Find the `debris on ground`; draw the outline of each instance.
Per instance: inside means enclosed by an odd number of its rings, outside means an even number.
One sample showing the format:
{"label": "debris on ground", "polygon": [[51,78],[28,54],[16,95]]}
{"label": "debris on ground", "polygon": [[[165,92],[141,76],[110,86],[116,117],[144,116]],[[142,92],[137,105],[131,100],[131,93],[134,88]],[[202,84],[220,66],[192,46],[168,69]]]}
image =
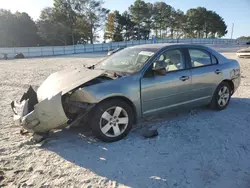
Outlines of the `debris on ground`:
{"label": "debris on ground", "polygon": [[150,129],[143,131],[143,134],[142,135],[146,138],[152,138],[158,136],[158,130],[157,129],[153,129],[151,130]]}
{"label": "debris on ground", "polygon": [[22,59],[26,57],[22,54],[22,53],[18,53],[13,57],[16,59]]}
{"label": "debris on ground", "polygon": [[[4,172],[0,170],[0,184],[2,180],[3,181],[5,177],[4,176]],[[1,186],[0,185],[0,187],[1,187]]]}

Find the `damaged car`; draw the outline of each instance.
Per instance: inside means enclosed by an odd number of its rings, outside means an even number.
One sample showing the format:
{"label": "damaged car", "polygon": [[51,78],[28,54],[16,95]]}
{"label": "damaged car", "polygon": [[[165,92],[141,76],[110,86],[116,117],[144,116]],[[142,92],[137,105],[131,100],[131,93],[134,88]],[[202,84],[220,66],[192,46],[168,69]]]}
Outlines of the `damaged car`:
{"label": "damaged car", "polygon": [[239,58],[250,58],[250,47],[243,49],[237,51],[237,53],[236,53]]}
{"label": "damaged car", "polygon": [[[185,106],[191,107],[205,105],[209,105],[212,109],[221,110],[225,109],[228,105],[231,97],[238,87],[240,83],[240,66],[236,60],[228,59],[215,51],[205,46],[185,44],[150,44],[130,47],[124,49],[108,57],[97,64],[87,67],[63,70],[49,76],[36,91],[32,87],[24,94],[19,102],[12,101],[11,105],[16,119],[22,127],[30,132],[37,134],[43,134],[51,130],[64,128],[68,126],[78,125],[91,127],[95,136],[101,140],[107,142],[117,141],[125,137],[129,132],[134,124],[141,118],[157,114],[164,111],[170,111],[175,108],[181,108]],[[21,113],[16,109],[21,107]]]}

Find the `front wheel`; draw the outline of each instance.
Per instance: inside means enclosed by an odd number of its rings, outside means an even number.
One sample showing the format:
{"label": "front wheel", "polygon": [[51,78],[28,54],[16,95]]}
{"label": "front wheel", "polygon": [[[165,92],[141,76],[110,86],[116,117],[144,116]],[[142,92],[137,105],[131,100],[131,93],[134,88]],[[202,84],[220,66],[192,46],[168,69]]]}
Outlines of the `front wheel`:
{"label": "front wheel", "polygon": [[134,121],[134,116],[132,108],[125,102],[121,100],[109,100],[104,102],[97,105],[94,112],[94,116],[92,120],[91,125],[94,135],[101,140],[107,142],[112,142],[120,140],[126,136],[128,134],[132,127],[132,125]]}
{"label": "front wheel", "polygon": [[231,88],[229,84],[225,82],[222,82],[217,88],[215,92],[212,100],[210,104],[210,106],[212,109],[219,110],[224,110],[228,105],[230,101],[231,97]]}

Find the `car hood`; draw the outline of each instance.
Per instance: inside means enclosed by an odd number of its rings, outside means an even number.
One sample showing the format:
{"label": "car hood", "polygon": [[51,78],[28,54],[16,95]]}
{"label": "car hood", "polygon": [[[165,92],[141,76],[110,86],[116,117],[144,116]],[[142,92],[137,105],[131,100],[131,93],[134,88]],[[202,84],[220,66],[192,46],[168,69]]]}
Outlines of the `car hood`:
{"label": "car hood", "polygon": [[82,67],[84,68],[73,68],[67,69],[51,74],[41,85],[38,89],[37,92],[37,97],[39,102],[40,102],[48,98],[49,99],[58,94],[59,92],[62,95],[72,90],[93,79],[98,77],[104,73],[106,71],[102,70],[97,70],[89,69]]}

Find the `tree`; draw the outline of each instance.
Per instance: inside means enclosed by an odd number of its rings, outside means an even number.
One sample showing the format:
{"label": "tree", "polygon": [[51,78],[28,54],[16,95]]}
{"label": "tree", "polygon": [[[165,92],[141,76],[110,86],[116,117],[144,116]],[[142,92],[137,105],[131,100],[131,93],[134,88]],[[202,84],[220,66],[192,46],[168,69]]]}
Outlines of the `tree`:
{"label": "tree", "polygon": [[112,41],[115,31],[115,14],[113,13],[109,13],[108,15],[108,19],[106,25],[104,37],[104,40],[111,39]]}
{"label": "tree", "polygon": [[242,36],[236,39],[243,40],[250,40],[250,36]]}
{"label": "tree", "polygon": [[130,6],[129,9],[131,16],[131,20],[135,23],[137,30],[136,34],[137,36],[137,40],[140,40],[141,38],[141,29],[144,25],[145,27],[145,22],[147,18],[147,14],[149,13],[149,8],[147,4],[142,0],[136,0],[133,5]]}
{"label": "tree", "polygon": [[135,24],[133,21],[132,23],[131,16],[126,10],[122,15],[121,20],[121,24],[123,27],[123,38],[128,41],[129,40],[131,40],[134,36],[134,30]]}
{"label": "tree", "polygon": [[222,17],[221,17],[216,13],[212,11],[208,11],[207,9],[202,7],[199,7],[195,9],[189,9],[186,14],[187,20],[187,24],[185,28],[186,36],[191,37],[196,37],[200,38],[205,37],[220,37],[224,36],[227,32],[227,27]]}
{"label": "tree", "polygon": [[178,9],[175,14],[176,28],[175,26],[176,38],[178,39],[182,37],[183,35],[184,37],[184,29],[186,26],[186,17],[184,13],[184,12],[179,9]]}
{"label": "tree", "polygon": [[120,15],[119,11],[114,11],[114,23],[115,31],[114,29],[113,41],[115,41],[120,42],[118,41],[123,41],[122,30],[123,32],[122,18],[121,13]]}
{"label": "tree", "polygon": [[38,34],[40,35],[42,39],[46,41],[47,44],[52,45],[66,45],[70,43],[71,39],[71,29],[67,26],[65,22],[61,22],[57,20],[58,18],[54,9],[52,8],[46,8],[41,11],[41,13],[40,18],[37,23],[38,30]]}
{"label": "tree", "polygon": [[205,22],[205,18],[207,10],[205,8],[199,7],[195,9],[189,9],[186,14],[187,18],[187,33],[192,37],[196,37],[200,38],[201,36],[201,32],[203,31]]}
{"label": "tree", "polygon": [[157,2],[154,4],[153,11],[153,18],[155,25],[154,23],[154,27],[156,34],[157,38],[158,36],[158,30],[160,34],[159,37],[162,38],[162,32],[163,30],[167,31],[168,26],[169,28],[170,20],[171,11],[172,7],[169,5],[168,5],[164,2]]}
{"label": "tree", "polygon": [[17,28],[16,36],[17,46],[33,46],[37,44],[38,38],[37,32],[37,28],[35,23],[27,13],[23,13],[17,12],[15,14],[17,23],[16,23],[15,27]]}
{"label": "tree", "polygon": [[23,13],[17,12],[13,14],[9,11],[1,9],[0,10],[0,46],[3,47],[19,47],[34,46],[36,45],[38,41],[37,28],[34,21],[31,18],[27,13]]}
{"label": "tree", "polygon": [[80,16],[83,16],[87,22],[89,26],[89,34],[90,32],[89,38],[92,45],[94,41],[94,40],[97,36],[97,34],[101,29],[102,31],[105,22],[107,18],[107,15],[109,12],[110,11],[102,7],[103,5],[103,1],[99,0],[75,0],[75,8]]}
{"label": "tree", "polygon": [[222,17],[220,17],[217,13],[213,12],[212,14],[212,18],[210,19],[211,23],[210,22],[211,26],[211,30],[210,28],[211,36],[213,37],[218,36],[216,37],[221,37],[227,34],[228,30],[227,32],[227,26],[224,21]]}
{"label": "tree", "polygon": [[54,12],[54,16],[55,20],[61,24],[62,25],[69,27],[71,34],[72,39],[72,43],[71,44],[75,45],[75,36],[74,38],[75,33],[74,28],[76,23],[77,15],[75,11],[74,10],[76,5],[75,4],[75,0],[54,0],[54,6],[53,10]]}

